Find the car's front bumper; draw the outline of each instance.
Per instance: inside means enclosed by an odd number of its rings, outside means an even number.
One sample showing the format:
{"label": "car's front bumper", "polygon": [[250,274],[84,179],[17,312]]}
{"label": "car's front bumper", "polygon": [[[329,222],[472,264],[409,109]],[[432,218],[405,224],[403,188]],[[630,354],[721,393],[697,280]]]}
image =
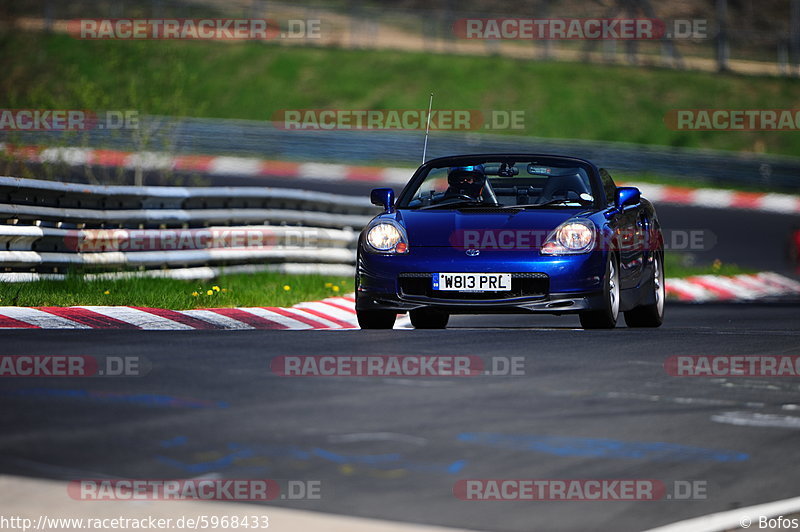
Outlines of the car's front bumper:
{"label": "car's front bumper", "polygon": [[[452,314],[465,313],[511,313],[518,312],[573,313],[603,306],[602,286],[606,262],[605,251],[595,251],[587,254],[552,257],[541,256],[535,251],[483,251],[479,257],[467,257],[463,250],[451,248],[418,248],[405,255],[380,255],[361,252],[358,263],[356,304],[357,310],[392,310],[403,312],[420,308],[436,308]],[[482,273],[512,273],[513,292],[500,294],[444,293],[425,288],[433,272]],[[409,278],[416,280],[409,284]]]}

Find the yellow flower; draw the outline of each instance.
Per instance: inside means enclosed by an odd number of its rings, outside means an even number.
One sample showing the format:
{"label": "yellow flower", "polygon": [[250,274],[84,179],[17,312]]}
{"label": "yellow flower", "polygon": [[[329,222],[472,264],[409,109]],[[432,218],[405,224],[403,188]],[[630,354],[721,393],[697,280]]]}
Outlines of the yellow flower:
{"label": "yellow flower", "polygon": [[719,259],[715,259],[713,263],[712,264],[712,269],[714,272],[718,272],[721,268],[722,267],[722,263]]}
{"label": "yellow flower", "polygon": [[220,292],[220,287],[215,285],[215,286],[212,287],[212,291],[213,290],[217,292]]}
{"label": "yellow flower", "polygon": [[195,291],[190,294],[194,297],[198,297],[199,295],[200,294],[196,291]]}
{"label": "yellow flower", "polygon": [[214,291],[213,290],[209,290],[205,293],[210,296],[214,294]]}
{"label": "yellow flower", "polygon": [[329,288],[333,287],[333,283],[327,282],[329,283],[325,283],[325,287],[328,288]]}
{"label": "yellow flower", "polygon": [[291,289],[292,288],[288,285],[284,285],[283,288],[284,291],[290,291]]}
{"label": "yellow flower", "polygon": [[102,293],[104,293],[104,295],[110,295],[110,291],[108,290],[106,290]]}
{"label": "yellow flower", "polygon": [[340,289],[339,286],[333,286],[332,289],[335,292],[339,292]]}
{"label": "yellow flower", "polygon": [[221,290],[224,294],[225,293],[228,291],[226,288],[222,288]]}

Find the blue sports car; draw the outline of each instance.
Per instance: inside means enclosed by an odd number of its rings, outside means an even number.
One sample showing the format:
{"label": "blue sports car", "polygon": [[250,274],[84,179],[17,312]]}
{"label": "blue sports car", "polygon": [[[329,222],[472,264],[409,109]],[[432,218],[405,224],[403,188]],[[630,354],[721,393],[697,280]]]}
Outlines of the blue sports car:
{"label": "blue sports car", "polygon": [[583,328],[615,328],[620,311],[629,327],[658,327],[663,322],[665,293],[662,232],[653,206],[634,187],[617,187],[609,173],[586,160],[561,156],[528,154],[458,155],[435,159],[420,166],[395,202],[393,189],[381,188],[371,191],[371,202],[385,209],[363,229],[358,242],[356,281],[356,306],[359,325],[365,329],[391,329],[398,313],[408,312],[414,328],[445,328],[451,314],[523,313],[578,314]]}

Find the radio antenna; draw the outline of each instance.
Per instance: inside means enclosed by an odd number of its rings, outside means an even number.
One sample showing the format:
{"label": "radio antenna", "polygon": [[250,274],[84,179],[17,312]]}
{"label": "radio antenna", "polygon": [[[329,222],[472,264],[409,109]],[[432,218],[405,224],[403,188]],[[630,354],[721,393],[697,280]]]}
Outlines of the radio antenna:
{"label": "radio antenna", "polygon": [[422,159],[422,164],[424,164],[426,160],[426,156],[430,126],[432,105],[433,96],[433,92],[430,93],[429,107],[428,111],[427,120],[426,130],[424,144]]}

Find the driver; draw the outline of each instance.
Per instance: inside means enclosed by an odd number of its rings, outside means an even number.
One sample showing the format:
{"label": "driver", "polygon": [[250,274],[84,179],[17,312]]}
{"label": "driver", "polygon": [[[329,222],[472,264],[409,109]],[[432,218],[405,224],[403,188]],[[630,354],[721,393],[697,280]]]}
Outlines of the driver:
{"label": "driver", "polygon": [[476,165],[474,166],[463,166],[450,168],[448,172],[448,187],[445,193],[444,198],[463,196],[467,196],[476,200],[482,200],[482,195],[486,181],[485,171],[483,165]]}

